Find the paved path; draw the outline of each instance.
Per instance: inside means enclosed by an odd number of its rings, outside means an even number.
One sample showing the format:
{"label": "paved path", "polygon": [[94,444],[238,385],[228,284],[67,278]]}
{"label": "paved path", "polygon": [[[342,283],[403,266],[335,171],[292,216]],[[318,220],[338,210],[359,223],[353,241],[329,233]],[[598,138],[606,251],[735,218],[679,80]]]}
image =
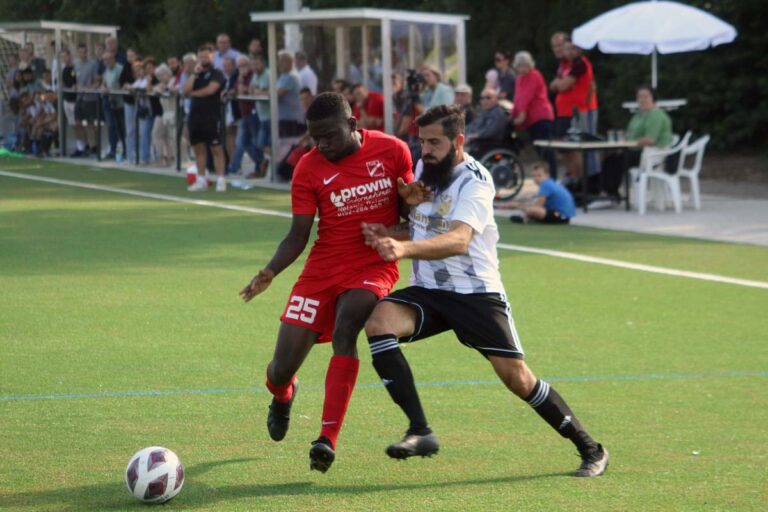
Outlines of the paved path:
{"label": "paved path", "polygon": [[[649,204],[646,215],[640,216],[635,209],[627,212],[623,206],[597,210],[591,210],[585,215],[580,208],[577,215],[572,221],[573,225],[653,234],[700,238],[720,241],[744,243],[768,246],[768,184],[756,184],[717,182],[702,182],[702,210],[694,211],[688,200],[684,204],[684,211],[680,214],[675,214],[673,210],[657,211]],[[529,197],[535,194],[536,189],[534,184],[527,182],[520,196]],[[509,217],[513,211],[505,210],[496,210],[496,216]],[[689,197],[684,194],[684,201]]]}

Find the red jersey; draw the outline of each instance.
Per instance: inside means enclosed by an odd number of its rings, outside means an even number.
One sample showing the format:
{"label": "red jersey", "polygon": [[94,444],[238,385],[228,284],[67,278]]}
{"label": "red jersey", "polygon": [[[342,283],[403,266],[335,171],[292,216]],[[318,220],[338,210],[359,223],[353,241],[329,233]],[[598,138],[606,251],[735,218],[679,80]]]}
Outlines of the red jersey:
{"label": "red jersey", "polygon": [[336,162],[330,162],[315,148],[301,158],[294,171],[291,189],[293,214],[319,215],[318,235],[300,278],[305,279],[317,278],[330,279],[372,264],[390,265],[397,272],[397,262],[384,262],[376,251],[365,245],[360,223],[379,223],[389,226],[399,222],[397,179],[402,177],[405,182],[413,182],[412,161],[408,147],[399,139],[378,131],[361,130],[362,144],[358,151]]}

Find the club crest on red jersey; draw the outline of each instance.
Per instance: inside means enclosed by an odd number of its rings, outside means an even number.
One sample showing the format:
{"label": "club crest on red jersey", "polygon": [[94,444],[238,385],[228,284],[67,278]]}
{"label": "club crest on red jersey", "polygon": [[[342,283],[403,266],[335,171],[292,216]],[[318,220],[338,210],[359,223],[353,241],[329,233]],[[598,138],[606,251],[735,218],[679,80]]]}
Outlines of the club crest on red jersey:
{"label": "club crest on red jersey", "polygon": [[366,166],[370,177],[385,177],[385,171],[384,164],[379,160],[375,160],[366,162]]}

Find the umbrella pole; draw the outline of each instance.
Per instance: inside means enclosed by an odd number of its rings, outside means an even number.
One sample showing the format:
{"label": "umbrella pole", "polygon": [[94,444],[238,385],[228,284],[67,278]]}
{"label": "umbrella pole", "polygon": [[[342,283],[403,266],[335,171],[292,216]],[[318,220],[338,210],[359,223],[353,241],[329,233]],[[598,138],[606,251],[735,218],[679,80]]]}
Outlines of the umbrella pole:
{"label": "umbrella pole", "polygon": [[652,77],[651,84],[653,89],[657,89],[658,76],[657,67],[657,51],[654,47],[652,54]]}

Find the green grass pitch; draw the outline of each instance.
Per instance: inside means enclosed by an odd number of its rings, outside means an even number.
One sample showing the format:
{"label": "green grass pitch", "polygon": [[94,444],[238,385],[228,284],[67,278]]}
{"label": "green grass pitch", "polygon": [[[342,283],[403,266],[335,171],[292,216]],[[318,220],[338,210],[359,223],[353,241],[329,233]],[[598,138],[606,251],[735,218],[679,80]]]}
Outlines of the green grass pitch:
{"label": "green grass pitch", "polygon": [[[424,406],[443,447],[437,457],[396,462],[385,457],[384,446],[402,436],[406,420],[377,381],[365,343],[360,343],[361,369],[333,466],[325,476],[308,470],[308,449],[319,430],[323,383],[331,346],[317,346],[299,373],[303,388],[295,404],[291,429],[283,443],[271,442],[264,427],[269,396],[263,388],[264,369],[272,353],[281,310],[307,253],[275,281],[268,291],[244,306],[237,293],[269,258],[290,224],[288,219],[0,176],[0,511],[145,510],[126,490],[122,475],[130,456],[143,446],[164,445],[178,453],[188,470],[184,490],[163,510],[302,511],[690,510],[766,510],[768,495],[768,290],[656,274],[511,251],[500,251],[501,270],[530,367],[558,389],[593,435],[611,451],[612,462],[604,477],[587,480],[568,476],[580,464],[570,443],[558,437],[528,406],[503,389],[482,357],[459,344],[452,335],[442,335],[404,349],[419,383]],[[499,220],[502,242],[768,282],[767,248],[568,227],[519,226]],[[47,162],[2,159],[0,170],[289,212],[288,193],[255,189],[192,197],[179,179]],[[410,265],[403,263],[401,285],[406,282]]]}

